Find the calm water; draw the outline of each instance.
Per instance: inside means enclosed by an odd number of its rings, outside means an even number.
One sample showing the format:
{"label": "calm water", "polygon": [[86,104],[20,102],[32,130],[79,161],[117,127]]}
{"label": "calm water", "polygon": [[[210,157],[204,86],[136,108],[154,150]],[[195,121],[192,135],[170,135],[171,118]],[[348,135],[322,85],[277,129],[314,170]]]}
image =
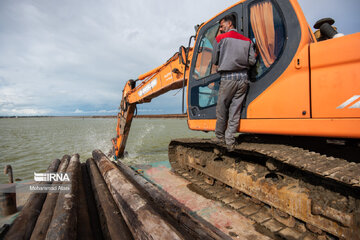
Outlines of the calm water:
{"label": "calm water", "polygon": [[[6,183],[8,177],[3,174],[4,165],[11,164],[13,168],[15,178],[21,178],[22,180],[33,179],[33,172],[43,172],[49,165],[52,159],[60,158],[65,154],[70,154],[79,153],[82,162],[91,156],[92,150],[99,149],[106,153],[112,148],[111,138],[115,136],[116,119],[68,118],[19,118],[17,119],[0,119],[0,183]],[[215,135],[212,133],[206,133],[189,130],[185,119],[134,119],[128,140],[126,150],[129,154],[123,161],[130,164],[144,163],[168,160],[167,154],[167,150],[170,140],[174,138],[193,137],[200,137],[209,138]]]}

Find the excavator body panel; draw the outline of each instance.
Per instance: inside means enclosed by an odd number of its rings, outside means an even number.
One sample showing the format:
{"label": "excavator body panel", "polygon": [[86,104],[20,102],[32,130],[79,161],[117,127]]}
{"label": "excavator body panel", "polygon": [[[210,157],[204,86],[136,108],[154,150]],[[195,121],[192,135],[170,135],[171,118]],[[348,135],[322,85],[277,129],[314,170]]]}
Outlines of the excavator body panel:
{"label": "excavator body panel", "polygon": [[[360,33],[356,33],[338,38],[315,43],[310,45],[311,82],[312,118],[360,118],[360,44]],[[357,130],[360,128],[358,124]]]}

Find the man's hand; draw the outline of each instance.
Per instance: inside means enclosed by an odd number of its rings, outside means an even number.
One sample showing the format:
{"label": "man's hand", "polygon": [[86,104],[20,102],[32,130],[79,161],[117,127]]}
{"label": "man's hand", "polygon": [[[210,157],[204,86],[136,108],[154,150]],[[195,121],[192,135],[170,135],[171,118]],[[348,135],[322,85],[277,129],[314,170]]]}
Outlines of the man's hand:
{"label": "man's hand", "polygon": [[207,87],[211,89],[214,89],[215,85],[215,83],[213,82],[209,84],[208,85]]}

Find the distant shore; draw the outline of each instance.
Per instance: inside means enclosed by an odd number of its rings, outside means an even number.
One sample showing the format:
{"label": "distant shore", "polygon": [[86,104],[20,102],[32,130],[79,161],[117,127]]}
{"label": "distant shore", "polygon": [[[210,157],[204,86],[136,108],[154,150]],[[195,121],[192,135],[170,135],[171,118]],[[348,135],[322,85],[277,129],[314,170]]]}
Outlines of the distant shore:
{"label": "distant shore", "polygon": [[[103,116],[0,116],[0,120],[2,117],[3,119],[14,118],[117,118],[117,115],[107,115]],[[187,115],[185,114],[155,114],[153,115],[138,115],[134,117],[136,118],[187,118]]]}

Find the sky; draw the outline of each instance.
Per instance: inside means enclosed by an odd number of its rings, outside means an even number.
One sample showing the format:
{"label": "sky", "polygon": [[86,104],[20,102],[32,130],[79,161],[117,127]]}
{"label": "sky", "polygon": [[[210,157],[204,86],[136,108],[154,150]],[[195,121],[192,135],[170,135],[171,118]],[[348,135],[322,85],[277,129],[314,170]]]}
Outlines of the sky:
{"label": "sky", "polygon": [[[135,79],[140,75],[162,64],[178,50],[180,45],[187,45],[189,37],[194,34],[194,26],[207,20],[238,1],[232,0],[221,1],[217,0],[185,0],[181,1],[165,0],[76,0],[0,0],[0,116],[23,116],[46,115],[58,116],[87,115],[116,115],[124,86],[127,79]],[[339,31],[345,34],[359,32],[360,20],[358,12],[360,5],[360,0],[298,0],[311,27],[318,19],[329,16],[335,19]],[[181,113],[181,91],[174,90],[155,99],[150,103],[138,105],[138,114],[158,114]]]}

